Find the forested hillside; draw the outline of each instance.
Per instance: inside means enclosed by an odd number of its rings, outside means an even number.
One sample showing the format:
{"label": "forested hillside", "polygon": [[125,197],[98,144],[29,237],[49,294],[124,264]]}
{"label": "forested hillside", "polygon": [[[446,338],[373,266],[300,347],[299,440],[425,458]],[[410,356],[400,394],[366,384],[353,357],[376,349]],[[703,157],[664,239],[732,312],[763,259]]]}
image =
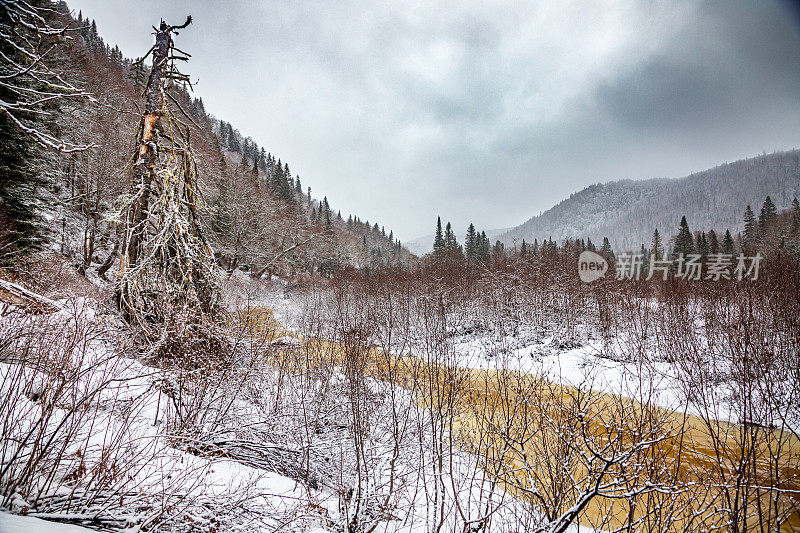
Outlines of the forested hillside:
{"label": "forested hillside", "polygon": [[[51,248],[73,258],[81,271],[96,269],[104,276],[118,253],[119,220],[115,218],[115,200],[131,188],[131,166],[135,150],[135,132],[143,104],[143,92],[149,73],[148,62],[126,59],[116,46],[103,40],[94,21],[82,13],[71,13],[63,1],[48,16],[51,26],[68,30],[44,39],[36,45],[40,52],[46,51],[47,66],[54,80],[63,80],[65,89],[57,100],[46,97],[33,108],[21,110],[16,116],[21,125],[41,134],[24,136],[9,115],[0,115],[0,139],[2,143],[0,193],[0,246],[3,262],[7,264],[34,248]],[[309,183],[292,173],[289,164],[205,109],[202,99],[193,93],[190,78],[172,78],[167,89],[169,103],[185,127],[196,159],[203,206],[199,216],[220,265],[229,269],[239,268],[260,275],[318,272],[326,275],[346,266],[367,267],[404,262],[413,257],[388,230],[377,224],[337,210],[322,193],[314,197]],[[65,141],[61,150],[51,150],[41,145]],[[27,80],[34,89],[48,80]],[[14,54],[5,42],[3,54]],[[191,75],[191,61],[182,69]]]}
{"label": "forested hillside", "polygon": [[498,237],[509,247],[515,242],[539,240],[588,237],[599,243],[606,236],[615,250],[637,250],[642,243],[649,244],[655,228],[664,233],[678,227],[682,216],[686,216],[690,226],[716,230],[721,235],[729,227],[732,231],[743,229],[743,215],[747,205],[759,206],[769,194],[779,209],[789,208],[792,200],[800,194],[800,149],[786,152],[779,152],[725,164],[678,179],[624,180],[589,186],[545,212]]}

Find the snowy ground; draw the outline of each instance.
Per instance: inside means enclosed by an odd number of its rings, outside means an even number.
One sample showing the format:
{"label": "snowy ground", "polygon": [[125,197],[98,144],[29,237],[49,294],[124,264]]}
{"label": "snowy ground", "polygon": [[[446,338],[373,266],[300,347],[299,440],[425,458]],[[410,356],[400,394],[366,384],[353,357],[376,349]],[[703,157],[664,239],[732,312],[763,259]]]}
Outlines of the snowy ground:
{"label": "snowy ground", "polygon": [[[97,512],[132,532],[148,525],[165,508],[178,520],[188,521],[211,530],[221,527],[231,531],[340,531],[344,513],[342,492],[329,480],[313,487],[271,470],[242,451],[243,442],[303,451],[301,404],[323,386],[335,391],[314,444],[319,478],[326,478],[324,461],[333,460],[341,472],[347,471],[348,436],[336,428],[346,424],[346,389],[340,368],[330,375],[309,380],[280,399],[282,416],[275,415],[275,387],[280,373],[266,369],[246,379],[235,396],[223,388],[213,390],[217,402],[228,402],[224,417],[200,424],[196,444],[191,436],[176,433],[174,423],[181,410],[167,402],[168,392],[180,387],[181,376],[149,366],[130,356],[128,343],[116,318],[89,298],[59,300],[60,313],[26,319],[28,328],[40,329],[58,351],[57,338],[88,332],[88,339],[59,355],[72,358],[70,365],[77,373],[70,393],[58,398],[61,407],[47,409],[45,399],[58,381],[39,365],[22,365],[7,356],[0,357],[0,377],[3,396],[15,399],[9,411],[16,422],[4,437],[19,438],[38,424],[47,429],[65,420],[75,431],[63,439],[63,466],[55,477],[29,480],[30,487],[62,497],[76,492],[75,471],[86,478],[125,462],[127,479],[109,479],[103,490],[120,495],[120,505],[87,503],[69,515],[77,523]],[[650,358],[633,362],[619,355],[632,340],[618,335],[612,343],[578,326],[578,340],[566,344],[554,335],[521,327],[511,335],[497,337],[490,329],[458,326],[448,332],[457,363],[464,368],[532,372],[569,385],[589,385],[595,390],[642,399],[670,409],[682,409],[682,385],[670,364]],[[437,475],[419,464],[429,460],[424,425],[418,425],[404,436],[407,441],[395,462],[396,484],[392,510],[375,531],[411,533],[430,529],[430,489]],[[269,307],[278,323],[290,331],[301,332],[311,304],[308,295],[295,292],[281,279],[257,283],[238,270],[225,284],[226,303],[231,310],[247,307]],[[449,496],[444,510],[446,531],[458,512],[457,503],[486,499],[476,458],[458,452],[446,477]],[[392,442],[387,440],[389,415],[384,398],[391,392],[386,385],[373,380],[365,384],[378,403],[371,428],[370,457],[378,474],[370,488],[377,499],[382,499]],[[0,532],[51,526],[60,531],[78,533],[82,528],[34,521],[59,510],[18,496],[6,503],[7,510],[30,516],[0,515]],[[499,490],[487,500],[497,509],[492,516],[492,531],[520,531],[516,518],[519,501]],[[425,418],[408,391],[394,387],[394,403],[405,405],[418,421]],[[214,439],[238,442],[223,453],[198,448],[197,443]],[[298,340],[287,336],[270,344],[289,350],[298,348]],[[76,396],[89,396],[88,409],[76,409]],[[2,464],[8,464],[13,445],[2,448]],[[0,333],[7,335],[14,326],[0,320]],[[237,381],[231,374],[217,384]],[[48,359],[42,354],[27,354],[31,357]],[[209,404],[209,413],[222,410]],[[108,457],[106,451],[113,448],[116,455]]]}
{"label": "snowy ground", "polygon": [[[313,487],[260,467],[257,461],[234,460],[234,456],[198,448],[200,441],[224,437],[268,447],[270,440],[291,450],[294,435],[276,430],[290,418],[276,419],[264,403],[273,396],[275,373],[267,370],[247,385],[247,395],[219,389],[207,409],[213,419],[228,397],[226,416],[196,427],[209,428],[196,439],[176,430],[176,421],[186,414],[171,399],[182,385],[180,375],[149,366],[130,354],[130,344],[118,319],[89,298],[57,300],[63,311],[48,315],[9,314],[0,320],[2,339],[13,339],[0,358],[1,393],[8,400],[0,408],[4,430],[0,465],[10,465],[10,475],[19,475],[18,493],[5,504],[6,510],[28,516],[0,515],[0,530],[55,531],[73,533],[87,530],[78,526],[41,520],[48,517],[90,526],[98,516],[106,528],[135,532],[157,522],[163,530],[181,530],[181,520],[201,530],[339,532],[343,520],[342,495],[331,483]],[[419,465],[419,460],[431,461],[423,425],[414,430],[412,422],[426,419],[408,391],[394,387],[394,404],[408,406],[409,428],[395,466],[394,491],[386,492],[385,480],[392,443],[387,439],[389,415],[380,410],[392,405],[379,400],[390,392],[386,385],[371,379],[366,385],[378,402],[370,433],[370,456],[377,478],[367,486],[377,498],[391,498],[394,511],[379,521],[377,531],[409,533],[428,530],[431,518],[430,490],[437,475]],[[494,531],[518,531],[515,508],[521,503],[497,490],[487,498],[476,459],[460,453],[440,480],[450,494],[446,506],[436,511],[445,516],[445,530],[453,529],[457,513],[456,500],[493,502],[492,522]],[[255,285],[243,279],[237,290],[228,290],[231,307],[249,305],[270,307],[281,324],[299,324],[303,310],[303,301],[291,298],[283,281]],[[323,431],[317,441],[333,460],[346,461],[349,440],[332,429]],[[332,412],[325,418],[335,429],[338,413],[346,414],[346,388],[326,406]],[[282,401],[284,414],[306,399],[291,392]],[[52,444],[45,454],[28,438],[32,434],[43,434]],[[20,457],[36,457],[40,464],[26,477]],[[328,387],[345,386],[341,374],[324,377]],[[197,391],[185,390],[191,404],[202,399]],[[34,331],[40,344],[25,342]],[[262,428],[260,433],[247,433],[250,426]],[[65,512],[64,500],[75,500]],[[164,513],[171,517],[165,524]]]}
{"label": "snowy ground", "polygon": [[95,530],[93,530],[78,526],[48,521],[33,517],[11,514],[0,510],[0,532],[5,533],[89,533]]}

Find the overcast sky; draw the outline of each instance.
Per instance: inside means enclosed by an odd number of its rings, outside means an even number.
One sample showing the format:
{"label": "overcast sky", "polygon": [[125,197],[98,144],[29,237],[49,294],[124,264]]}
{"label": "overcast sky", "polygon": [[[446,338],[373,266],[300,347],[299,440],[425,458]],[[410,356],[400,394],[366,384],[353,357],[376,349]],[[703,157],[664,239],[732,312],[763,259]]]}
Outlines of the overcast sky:
{"label": "overcast sky", "polygon": [[327,195],[333,208],[384,224],[404,241],[432,232],[437,214],[461,228],[472,221],[481,229],[515,226],[591,183],[625,178],[676,177],[758,153],[800,147],[800,35],[796,6],[771,0],[736,1],[656,0],[504,1],[464,0],[413,2],[373,0],[296,1],[292,0],[172,1],[68,0],[71,7],[96,20],[102,36],[129,57],[140,57],[152,44],[151,28],[161,18],[178,25],[191,13],[195,22],[175,38],[176,46],[194,55],[183,69],[199,82],[196,90],[210,113],[228,122],[289,164],[316,196]]}

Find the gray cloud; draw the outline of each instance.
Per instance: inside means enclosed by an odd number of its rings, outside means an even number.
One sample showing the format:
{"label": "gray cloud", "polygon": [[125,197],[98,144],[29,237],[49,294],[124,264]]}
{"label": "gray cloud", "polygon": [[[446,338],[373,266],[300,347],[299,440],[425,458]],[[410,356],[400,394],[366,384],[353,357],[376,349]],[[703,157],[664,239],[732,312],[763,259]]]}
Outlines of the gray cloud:
{"label": "gray cloud", "polygon": [[177,38],[180,47],[194,54],[186,69],[199,81],[198,92],[211,112],[232,123],[286,161],[320,195],[327,195],[335,207],[383,223],[405,240],[430,232],[437,214],[463,228],[472,220],[481,228],[507,227],[521,222],[590,183],[608,179],[677,176],[755,153],[800,146],[800,36],[795,11],[777,1],[745,2],[615,0],[601,3],[584,0],[539,3],[499,0],[494,2],[294,1],[143,1],[71,0],[70,5],[97,19],[101,33],[132,57],[150,48],[149,28],[160,16],[178,21],[191,12],[196,22]]}
{"label": "gray cloud", "polygon": [[800,97],[800,61],[796,58],[800,45],[800,37],[787,11],[777,4],[763,3],[758,6],[747,2],[707,3],[701,6],[695,19],[680,31],[664,50],[611,80],[597,85],[595,96],[598,106],[607,112],[610,119],[637,130],[654,130],[679,134],[700,131],[717,131],[729,133],[753,120],[772,120],[786,114],[797,116]]}

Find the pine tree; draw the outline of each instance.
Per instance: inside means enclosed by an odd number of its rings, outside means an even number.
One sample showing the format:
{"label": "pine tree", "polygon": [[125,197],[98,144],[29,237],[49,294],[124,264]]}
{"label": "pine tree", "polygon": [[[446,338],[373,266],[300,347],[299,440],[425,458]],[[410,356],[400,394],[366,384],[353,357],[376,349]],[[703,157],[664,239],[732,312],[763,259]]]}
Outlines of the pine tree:
{"label": "pine tree", "polygon": [[477,252],[476,230],[474,226],[471,222],[467,231],[464,244],[465,255],[467,260],[471,262],[475,261]]}
{"label": "pine tree", "polygon": [[722,247],[722,253],[727,254],[734,254],[734,241],[731,234],[729,229],[727,229],[725,234],[723,238]]}
{"label": "pine tree", "polygon": [[658,230],[659,229],[655,229],[653,235],[650,251],[652,260],[657,261],[662,261],[664,258],[664,249],[660,234]]}
{"label": "pine tree", "polygon": [[716,233],[713,229],[708,232],[708,238],[709,252],[715,255],[720,253],[720,244]]}
{"label": "pine tree", "polygon": [[800,230],[800,203],[797,198],[794,198],[792,204],[792,233],[797,234]]}
{"label": "pine tree", "polygon": [[698,236],[697,241],[697,251],[704,259],[709,254],[710,248],[705,232],[701,232]]}
{"label": "pine tree", "polygon": [[525,240],[523,238],[520,250],[520,255],[521,257],[525,257],[527,254],[527,244]]}
{"label": "pine tree", "polygon": [[746,207],[744,217],[744,232],[743,237],[745,245],[752,245],[757,241],[758,233],[755,216],[749,203]]}
{"label": "pine tree", "polygon": [[441,219],[440,217],[437,217],[437,223],[434,242],[433,246],[434,252],[443,252],[445,248],[445,242],[443,237]]}
{"label": "pine tree", "polygon": [[673,252],[673,256],[676,258],[682,254],[685,256],[690,254],[694,254],[695,250],[694,240],[685,216],[682,217],[678,234],[675,240],[675,246]]}
{"label": "pine tree", "polygon": [[483,230],[476,239],[477,243],[476,260],[481,263],[486,263],[490,258],[490,253],[491,253],[489,240],[484,231]]}
{"label": "pine tree", "polygon": [[505,255],[504,246],[502,242],[498,240],[497,240],[493,248],[492,254],[494,258],[500,258],[504,256]]}
{"label": "pine tree", "polygon": [[604,236],[602,245],[600,251],[601,254],[609,258],[613,258],[614,256],[613,251],[611,247],[609,239]]}
{"label": "pine tree", "polygon": [[[37,149],[27,137],[20,135],[17,127],[0,112],[0,143],[3,148],[0,152],[0,251],[0,258],[11,257],[11,252],[28,248],[38,248],[42,245],[43,231],[33,210],[26,198],[32,197],[36,187],[41,181],[30,162],[33,154]],[[0,88],[0,98],[5,92]]]}
{"label": "pine tree", "polygon": [[242,149],[241,145],[239,141],[237,133],[233,130],[232,125],[228,122],[228,149],[233,152],[241,153]]}
{"label": "pine tree", "polygon": [[762,206],[761,211],[759,217],[759,224],[760,230],[762,234],[767,230],[767,227],[772,219],[774,219],[777,214],[777,209],[775,205],[769,196],[767,196]]}
{"label": "pine tree", "polygon": [[448,253],[455,252],[459,247],[456,237],[452,229],[450,222],[448,222],[445,227],[444,240],[444,250]]}

